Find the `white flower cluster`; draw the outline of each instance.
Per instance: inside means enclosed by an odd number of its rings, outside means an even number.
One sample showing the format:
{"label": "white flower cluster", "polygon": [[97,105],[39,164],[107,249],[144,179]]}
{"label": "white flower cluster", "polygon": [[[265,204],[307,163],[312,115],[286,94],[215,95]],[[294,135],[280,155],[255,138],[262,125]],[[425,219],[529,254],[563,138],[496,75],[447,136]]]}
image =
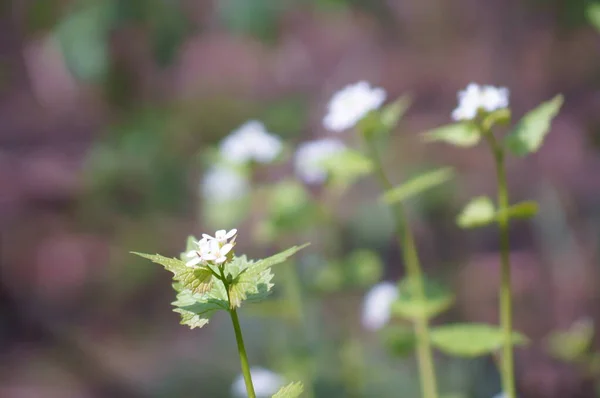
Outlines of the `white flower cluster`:
{"label": "white flower cluster", "polygon": [[220,145],[220,152],[222,157],[229,162],[236,164],[242,164],[251,161],[255,161],[259,163],[267,163],[271,162],[277,158],[283,149],[283,145],[280,138],[275,135],[268,132],[265,126],[262,122],[256,120],[252,120],[245,123],[223,139]]}
{"label": "white flower cluster", "polygon": [[377,109],[382,105],[386,98],[386,93],[384,89],[376,87],[371,87],[369,83],[365,81],[361,81],[347,86],[333,95],[328,105],[328,112],[323,121],[324,126],[328,129],[333,131],[340,132],[353,127],[371,111]]}
{"label": "white flower cluster", "polygon": [[457,108],[452,113],[452,118],[457,121],[470,120],[474,119],[481,110],[488,112],[492,112],[499,109],[507,108],[509,104],[509,89],[502,87],[496,87],[488,85],[482,86],[474,83],[470,83],[465,90],[458,92],[458,99],[459,103]]}
{"label": "white flower cluster", "polygon": [[[276,373],[261,367],[252,367],[250,371],[256,396],[260,398],[270,397],[276,393],[285,383],[283,377]],[[243,375],[240,374],[233,382],[231,388],[232,395],[237,398],[244,398],[248,396],[247,394]]]}
{"label": "white flower cluster", "polygon": [[392,304],[397,300],[399,293],[398,288],[393,282],[381,282],[370,289],[365,296],[363,301],[362,322],[363,326],[369,330],[378,330],[387,324],[391,317],[391,310]]}
{"label": "white flower cluster", "polygon": [[294,164],[297,175],[305,182],[309,184],[321,183],[326,180],[327,174],[326,170],[322,163],[330,156],[345,150],[346,146],[340,140],[329,138],[322,139],[301,143],[296,150]]}
{"label": "white flower cluster", "polygon": [[196,244],[198,249],[186,252],[186,257],[190,259],[186,262],[186,266],[193,268],[198,268],[201,266],[207,265],[208,263],[221,264],[227,261],[227,256],[234,247],[237,232],[236,228],[229,231],[223,230],[217,230],[214,237],[203,233],[203,236]]}

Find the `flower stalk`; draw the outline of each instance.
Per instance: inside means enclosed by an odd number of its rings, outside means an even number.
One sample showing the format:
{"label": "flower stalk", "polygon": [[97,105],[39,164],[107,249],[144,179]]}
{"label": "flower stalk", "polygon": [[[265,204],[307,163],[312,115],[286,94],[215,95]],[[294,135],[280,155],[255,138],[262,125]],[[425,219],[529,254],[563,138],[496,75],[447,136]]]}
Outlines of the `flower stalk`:
{"label": "flower stalk", "polygon": [[238,350],[239,357],[245,384],[247,392],[249,398],[257,398],[255,393],[251,375],[250,368],[246,352],[242,334],[236,309],[232,309],[229,311],[231,318],[232,322],[235,333]]}
{"label": "flower stalk", "polygon": [[[412,232],[410,228],[404,207],[400,203],[391,207],[394,214],[396,231],[398,238],[398,244],[401,250],[406,269],[407,275],[411,283],[415,288],[416,299],[424,304],[426,298],[422,271]],[[419,368],[422,396],[426,398],[438,398],[436,375],[429,332],[429,319],[425,316],[420,316],[414,320],[413,325],[416,338],[417,359]],[[384,170],[374,137],[365,131],[364,135],[370,159],[373,163],[374,170],[384,190],[388,191],[393,187]]]}

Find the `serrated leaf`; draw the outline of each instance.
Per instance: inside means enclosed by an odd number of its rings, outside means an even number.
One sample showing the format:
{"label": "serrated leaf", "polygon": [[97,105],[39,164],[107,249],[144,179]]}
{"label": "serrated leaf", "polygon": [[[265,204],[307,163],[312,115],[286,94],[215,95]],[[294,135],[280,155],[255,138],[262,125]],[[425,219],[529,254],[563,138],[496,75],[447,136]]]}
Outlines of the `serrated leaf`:
{"label": "serrated leaf", "polygon": [[425,296],[425,300],[418,300],[416,280],[406,278],[399,283],[399,297],[392,305],[392,314],[408,319],[413,320],[421,318],[432,318],[440,314],[450,308],[454,302],[454,298],[453,294],[441,285],[427,279],[422,280]]}
{"label": "serrated leaf", "polygon": [[300,382],[293,382],[281,388],[277,393],[272,396],[272,398],[295,398],[300,397],[303,391],[303,384]]}
{"label": "serrated leaf", "polygon": [[594,335],[594,323],[589,319],[584,319],[574,323],[567,331],[556,331],[551,333],[546,340],[546,348],[551,355],[558,359],[566,361],[576,361],[586,355],[591,347],[592,342]]}
{"label": "serrated leaf", "polygon": [[261,272],[266,269],[283,262],[296,253],[310,245],[310,242],[302,245],[292,247],[284,251],[264,259],[258,261],[250,268],[254,272]]}
{"label": "serrated leaf", "polygon": [[181,324],[189,326],[193,329],[202,327],[207,324],[214,313],[219,310],[228,310],[228,303],[223,285],[219,283],[214,285],[210,292],[201,295],[192,293],[190,290],[183,290],[178,293],[172,305],[177,307],[173,310],[181,315]]}
{"label": "serrated leaf", "polygon": [[382,108],[380,112],[380,121],[382,125],[386,131],[391,131],[395,127],[406,112],[410,106],[411,102],[411,98],[407,95],[403,95],[393,102],[389,104]]}
{"label": "serrated leaf", "polygon": [[[445,325],[432,328],[430,335],[432,344],[440,350],[449,355],[464,357],[472,357],[479,356],[491,353],[501,348],[504,342],[503,330],[495,326],[484,324],[474,324],[457,324]],[[512,336],[512,341],[513,345],[523,345],[527,343],[527,338],[518,332],[513,331]]]}
{"label": "serrated leaf", "polygon": [[183,288],[191,290],[194,293],[204,293],[210,290],[213,284],[212,273],[208,267],[194,268],[187,267],[184,262],[178,259],[165,257],[158,254],[153,255],[136,252],[131,252],[131,253],[150,260],[155,263],[162,265],[165,269],[173,274],[173,279],[181,283]]}
{"label": "serrated leaf", "polygon": [[563,103],[563,99],[562,95],[558,95],[551,100],[543,103],[529,112],[518,122],[513,131],[508,134],[505,138],[506,147],[514,154],[518,156],[523,156],[537,151],[540,147],[545,137],[549,131],[552,119],[557,115]]}
{"label": "serrated leaf", "polygon": [[481,138],[479,130],[475,124],[467,122],[462,122],[443,126],[422,134],[424,140],[427,142],[435,142],[440,141],[460,147],[471,147],[477,145]]}
{"label": "serrated leaf", "polygon": [[403,201],[420,193],[436,186],[451,179],[454,175],[454,171],[450,166],[436,170],[427,172],[415,177],[400,185],[384,193],[382,200],[386,203],[391,204]]}
{"label": "serrated leaf", "polygon": [[461,213],[457,216],[457,224],[462,228],[473,228],[483,226],[495,222],[496,218],[496,211],[493,203],[490,198],[483,196],[472,199],[468,204],[467,204]]}
{"label": "serrated leaf", "polygon": [[323,167],[327,172],[332,183],[343,186],[347,186],[349,185],[359,178],[369,174],[373,169],[373,164],[368,158],[358,151],[351,149],[346,149],[331,155],[321,163]]}

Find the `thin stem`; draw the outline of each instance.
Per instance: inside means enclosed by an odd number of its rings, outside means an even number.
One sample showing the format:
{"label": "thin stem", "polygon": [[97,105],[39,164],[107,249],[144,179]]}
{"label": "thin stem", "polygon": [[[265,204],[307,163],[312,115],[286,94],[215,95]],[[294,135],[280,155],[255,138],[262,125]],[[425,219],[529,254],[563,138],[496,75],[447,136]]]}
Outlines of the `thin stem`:
{"label": "thin stem", "polygon": [[509,252],[510,251],[509,234],[509,221],[507,213],[507,209],[509,206],[507,182],[504,159],[504,151],[490,132],[483,132],[492,150],[494,157],[497,177],[498,195],[497,193],[499,212],[498,223],[500,231],[501,267],[501,277],[499,301],[500,309],[500,321],[504,339],[501,361],[501,372],[503,391],[508,398],[516,398],[516,393],[514,371],[514,365],[512,343],[512,306],[511,283],[511,272]]}
{"label": "thin stem", "polygon": [[[400,204],[391,207],[395,217],[395,226],[398,237],[398,243],[402,252],[407,274],[412,287],[416,289],[416,297],[418,301],[425,302],[426,298],[422,272],[413,234],[409,226],[404,207]],[[413,325],[415,331],[417,347],[417,357],[420,374],[421,390],[424,398],[438,398],[437,383],[429,332],[429,322],[426,316],[415,318]],[[365,137],[371,159],[374,164],[376,173],[384,190],[390,190],[393,186],[385,173],[377,148],[376,144],[372,138]]]}
{"label": "thin stem", "polygon": [[256,397],[252,381],[249,365],[245,348],[242,334],[236,309],[231,309],[230,312],[231,317],[235,333],[240,361],[245,383],[247,393],[249,398],[254,398]]}

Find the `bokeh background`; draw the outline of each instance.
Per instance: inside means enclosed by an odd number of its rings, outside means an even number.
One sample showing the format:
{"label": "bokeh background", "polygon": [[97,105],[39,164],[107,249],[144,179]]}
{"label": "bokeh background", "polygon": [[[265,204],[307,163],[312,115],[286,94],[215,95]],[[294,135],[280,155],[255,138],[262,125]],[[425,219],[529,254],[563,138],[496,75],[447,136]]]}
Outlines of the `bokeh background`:
{"label": "bokeh background", "polygon": [[[495,193],[493,165],[485,146],[464,150],[420,143],[417,133],[448,122],[458,91],[472,81],[509,87],[514,117],[561,92],[566,101],[541,152],[525,160],[512,158],[508,166],[512,200],[540,200],[541,214],[530,222],[514,223],[511,236],[517,328],[533,339],[529,348],[517,350],[517,378],[523,397],[595,397],[595,375],[585,367],[549,356],[544,341],[551,331],[564,329],[581,319],[599,320],[600,168],[600,35],[591,2],[580,0],[504,0],[500,1],[380,0],[7,0],[0,2],[0,396],[8,398],[127,397],[228,397],[239,366],[229,320],[222,314],[201,330],[180,326],[170,306],[174,296],[169,275],[158,266],[129,255],[132,250],[178,256],[188,235],[215,230],[199,190],[202,175],[212,161],[207,150],[247,119],[260,119],[293,148],[298,142],[327,135],[321,124],[329,97],[343,86],[364,79],[385,88],[392,99],[409,92],[413,103],[386,154],[388,170],[396,182],[417,170],[450,164],[459,172],[455,181],[412,204],[411,214],[426,272],[457,292],[456,306],[438,321],[497,322],[498,245],[495,228],[461,232],[453,219],[470,196]],[[377,334],[364,331],[359,320],[364,287],[324,292],[311,286],[309,277],[303,279],[303,328],[249,307],[242,319],[251,362],[289,375],[310,373],[315,397],[417,397],[417,375],[413,360],[396,356]],[[281,245],[312,241],[308,262],[324,264],[358,248],[376,253],[384,266],[382,279],[395,280],[403,274],[386,212],[376,202],[378,185],[367,179],[336,197],[309,190],[311,201],[330,201],[334,211],[326,229],[309,225]],[[436,356],[443,391],[463,391],[465,397],[490,397],[500,390],[493,358],[458,360]],[[240,234],[238,250],[257,258],[276,249],[255,238],[265,211],[259,204],[237,224]],[[261,174],[263,185],[292,174],[289,162],[282,162]]]}

